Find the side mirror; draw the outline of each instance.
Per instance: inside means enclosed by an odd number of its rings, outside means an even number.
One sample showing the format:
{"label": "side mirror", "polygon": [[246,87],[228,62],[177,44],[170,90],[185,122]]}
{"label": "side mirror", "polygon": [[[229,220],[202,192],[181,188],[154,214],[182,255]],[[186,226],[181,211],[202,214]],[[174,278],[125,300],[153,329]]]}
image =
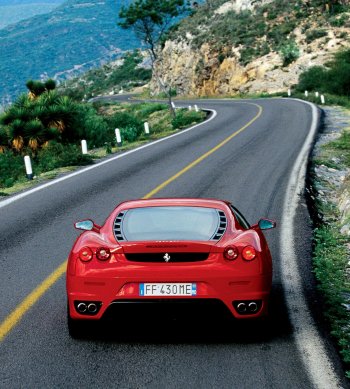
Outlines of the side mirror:
{"label": "side mirror", "polygon": [[80,221],[75,223],[74,225],[76,229],[87,231],[89,231],[93,230],[95,226],[93,222],[94,221],[88,220],[83,220],[85,221]]}
{"label": "side mirror", "polygon": [[260,222],[259,220],[258,225],[261,230],[265,230],[275,228],[276,226],[276,222],[272,220],[266,219],[260,219]]}

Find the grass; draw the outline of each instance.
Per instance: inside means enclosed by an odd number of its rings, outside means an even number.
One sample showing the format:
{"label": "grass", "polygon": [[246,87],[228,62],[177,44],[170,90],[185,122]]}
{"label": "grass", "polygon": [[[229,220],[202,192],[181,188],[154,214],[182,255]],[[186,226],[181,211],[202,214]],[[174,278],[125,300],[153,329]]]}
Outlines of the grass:
{"label": "grass", "polygon": [[[350,168],[350,128],[346,128],[348,129],[344,129],[339,138],[329,143],[323,147],[327,153],[339,159],[341,167]],[[338,165],[333,168],[339,169],[339,165]]]}
{"label": "grass", "polygon": [[[14,163],[11,162],[14,157],[9,155],[10,161],[9,165],[12,166],[12,170],[7,168],[0,171],[0,196],[7,196],[26,189],[62,174],[69,172],[77,168],[77,166],[85,165],[98,159],[103,158],[111,154],[118,153],[138,147],[151,141],[159,139],[177,132],[182,129],[203,121],[206,117],[206,113],[201,111],[197,113],[186,109],[180,109],[176,111],[178,120],[175,127],[173,124],[173,119],[166,105],[157,103],[125,104],[99,104],[99,110],[104,117],[112,117],[121,113],[126,113],[140,122],[148,121],[150,128],[150,134],[146,136],[143,131],[134,141],[130,142],[123,140],[122,147],[117,147],[106,141],[105,147],[94,148],[90,150],[88,156],[80,164],[80,158],[69,155],[69,158],[63,158],[66,162],[66,166],[62,166],[55,168],[54,164],[55,154],[52,158],[48,155],[45,155],[46,160],[49,156],[50,164],[33,163],[34,179],[30,181],[26,179],[23,161],[23,156],[17,156],[14,160],[16,164],[16,176],[13,171]],[[71,159],[79,162],[73,166],[68,163]],[[5,159],[5,154],[0,154],[0,158]],[[42,166],[48,166],[47,172]],[[63,150],[60,156],[62,157]]]}
{"label": "grass", "polygon": [[[350,313],[346,307],[350,304],[349,250],[350,244],[350,237],[340,233],[341,227],[350,221],[350,215],[341,215],[335,200],[325,197],[321,199],[318,194],[314,202],[315,211],[320,217],[316,224],[314,231],[314,249],[313,262],[315,275],[318,282],[318,286],[323,296],[323,311],[330,328],[332,335],[336,341],[341,355],[347,369],[346,376],[350,379]],[[350,128],[345,128],[338,138],[323,145],[319,148],[312,162],[314,167],[322,165],[338,170],[350,168]],[[320,191],[328,191],[335,196],[346,190],[350,192],[350,179],[345,180],[337,194],[333,185],[329,181],[317,179],[313,172],[313,187],[316,194]],[[350,117],[350,111],[346,115]]]}
{"label": "grass", "polygon": [[[330,326],[332,335],[336,340],[344,361],[349,369],[350,365],[350,330],[349,326],[350,320],[350,312],[345,308],[345,304],[350,304],[345,295],[350,293],[350,284],[347,276],[349,251],[346,246],[350,241],[339,233],[339,226],[332,223],[331,225],[323,225],[315,229],[314,234],[314,241],[315,245],[314,254],[314,269],[315,275],[318,281],[318,286],[324,297],[324,314]],[[350,370],[348,370],[347,375],[350,379]]]}

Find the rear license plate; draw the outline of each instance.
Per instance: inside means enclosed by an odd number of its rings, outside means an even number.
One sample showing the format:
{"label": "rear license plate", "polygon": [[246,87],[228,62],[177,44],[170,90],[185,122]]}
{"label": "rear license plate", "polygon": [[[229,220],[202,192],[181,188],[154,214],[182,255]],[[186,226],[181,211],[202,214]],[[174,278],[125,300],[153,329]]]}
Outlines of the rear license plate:
{"label": "rear license plate", "polygon": [[139,286],[139,295],[142,296],[195,296],[197,293],[196,287],[196,283],[140,283]]}

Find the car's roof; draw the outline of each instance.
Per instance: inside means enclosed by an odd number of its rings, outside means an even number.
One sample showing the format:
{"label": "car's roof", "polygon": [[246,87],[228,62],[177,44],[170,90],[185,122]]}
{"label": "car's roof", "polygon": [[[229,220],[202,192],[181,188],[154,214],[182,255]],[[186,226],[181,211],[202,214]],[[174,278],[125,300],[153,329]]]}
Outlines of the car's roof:
{"label": "car's roof", "polygon": [[227,208],[228,202],[223,200],[204,198],[153,198],[151,199],[146,199],[132,200],[126,201],[120,204],[118,208],[122,207],[123,209],[138,208],[142,207],[163,206],[195,206],[199,207],[220,208],[218,209]]}

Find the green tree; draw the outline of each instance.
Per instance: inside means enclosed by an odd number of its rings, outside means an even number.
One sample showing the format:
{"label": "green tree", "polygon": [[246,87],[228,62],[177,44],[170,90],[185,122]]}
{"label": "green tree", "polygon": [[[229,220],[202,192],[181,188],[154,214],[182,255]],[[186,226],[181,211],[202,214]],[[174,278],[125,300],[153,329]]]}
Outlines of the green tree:
{"label": "green tree", "polygon": [[175,115],[175,112],[172,107],[171,85],[167,85],[164,79],[164,75],[155,73],[155,62],[162,62],[160,44],[166,33],[174,21],[174,18],[184,15],[189,11],[189,7],[187,1],[183,0],[136,0],[127,7],[122,7],[119,16],[123,20],[118,24],[125,29],[132,29],[136,35],[146,46],[150,55],[152,66],[153,74],[163,90],[167,95],[171,112]]}

